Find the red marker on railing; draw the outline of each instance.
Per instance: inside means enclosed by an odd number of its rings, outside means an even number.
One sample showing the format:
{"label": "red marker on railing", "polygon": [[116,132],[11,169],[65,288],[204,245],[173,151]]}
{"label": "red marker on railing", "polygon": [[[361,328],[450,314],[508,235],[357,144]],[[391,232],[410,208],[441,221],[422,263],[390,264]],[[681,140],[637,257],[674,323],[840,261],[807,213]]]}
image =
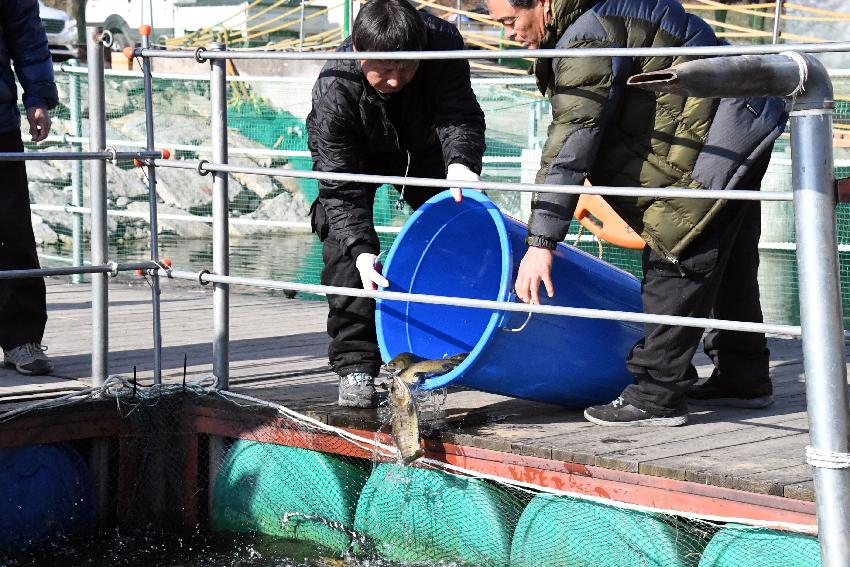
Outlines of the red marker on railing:
{"label": "red marker on railing", "polygon": [[135,48],[127,46],[129,47],[125,47],[122,51],[123,55],[129,60],[132,60],[134,57],[134,49]]}
{"label": "red marker on railing", "polygon": [[143,36],[150,36],[152,31],[150,25],[141,25],[138,29],[140,35]]}

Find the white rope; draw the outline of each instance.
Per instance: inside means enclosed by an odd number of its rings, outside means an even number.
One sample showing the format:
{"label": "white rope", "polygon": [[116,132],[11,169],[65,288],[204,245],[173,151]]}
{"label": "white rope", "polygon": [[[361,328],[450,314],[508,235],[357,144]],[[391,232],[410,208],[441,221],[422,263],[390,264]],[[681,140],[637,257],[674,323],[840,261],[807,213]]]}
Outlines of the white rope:
{"label": "white rope", "polygon": [[843,453],[827,450],[817,449],[811,446],[806,446],[806,460],[808,464],[816,468],[837,469],[846,469],[850,468],[850,453]]}
{"label": "white rope", "polygon": [[799,82],[792,92],[785,95],[795,99],[805,91],[805,86],[808,79],[808,63],[802,53],[791,51],[785,51],[779,54],[785,56],[797,63],[799,72]]}

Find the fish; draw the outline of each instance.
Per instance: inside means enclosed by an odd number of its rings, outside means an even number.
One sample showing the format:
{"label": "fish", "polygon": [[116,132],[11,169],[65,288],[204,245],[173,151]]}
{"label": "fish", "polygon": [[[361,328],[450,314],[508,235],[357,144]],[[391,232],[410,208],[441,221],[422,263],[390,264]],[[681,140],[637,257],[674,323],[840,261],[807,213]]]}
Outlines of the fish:
{"label": "fish", "polygon": [[463,362],[469,353],[461,353],[450,357],[439,359],[424,360],[411,364],[397,374],[405,383],[412,385],[418,384],[424,380],[449,373]]}
{"label": "fish", "polygon": [[412,396],[408,385],[397,375],[393,376],[389,392],[389,400],[391,431],[393,441],[400,454],[401,461],[406,465],[410,464],[422,456],[424,452],[421,447],[418,410]]}
{"label": "fish", "polygon": [[391,375],[396,375],[413,364],[425,360],[425,359],[409,352],[402,352],[394,357],[381,368]]}

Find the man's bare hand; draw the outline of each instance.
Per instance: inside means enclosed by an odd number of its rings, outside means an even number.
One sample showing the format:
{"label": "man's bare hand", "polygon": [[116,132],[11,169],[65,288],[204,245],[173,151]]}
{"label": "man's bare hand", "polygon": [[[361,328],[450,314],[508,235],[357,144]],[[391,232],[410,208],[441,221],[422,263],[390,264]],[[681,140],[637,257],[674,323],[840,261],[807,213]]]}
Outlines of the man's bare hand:
{"label": "man's bare hand", "polygon": [[51,125],[51,121],[46,108],[38,107],[27,108],[27,117],[30,127],[31,142],[40,142],[48,137]]}
{"label": "man's bare hand", "polygon": [[539,297],[539,289],[541,282],[545,285],[548,297],[552,298],[555,292],[551,276],[553,252],[547,249],[531,246],[527,251],[520,264],[515,285],[516,294],[523,302],[528,303],[540,304]]}

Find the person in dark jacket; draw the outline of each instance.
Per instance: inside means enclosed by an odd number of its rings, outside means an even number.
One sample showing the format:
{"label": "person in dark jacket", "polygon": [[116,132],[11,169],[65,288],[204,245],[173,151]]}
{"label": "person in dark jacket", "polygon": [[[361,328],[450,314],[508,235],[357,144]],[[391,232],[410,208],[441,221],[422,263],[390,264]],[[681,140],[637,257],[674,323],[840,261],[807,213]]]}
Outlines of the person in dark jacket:
{"label": "person in dark jacket", "polygon": [[[316,171],[453,179],[459,182],[479,180],[484,149],[484,116],[471,89],[469,64],[466,60],[400,61],[368,60],[331,60],[324,66],[312,92],[312,109],[307,118],[309,144]],[[312,228],[323,242],[324,267],[320,281],[325,285],[371,289],[389,284],[380,273],[380,247],[372,215],[377,184],[320,181],[318,197],[311,209]],[[338,405],[357,407],[374,407],[377,403],[374,382],[381,364],[374,321],[375,300],[328,294],[329,360],[340,379]],[[438,18],[415,10],[406,0],[372,0],[362,6],[353,24],[352,37],[344,41],[338,50],[359,52],[445,50],[463,49],[463,41],[455,27]],[[416,209],[440,189],[397,186],[402,201]],[[459,188],[452,190],[456,200],[462,199]]]}
{"label": "person in dark jacket", "polygon": [[[38,0],[4,0],[0,5],[0,152],[23,152],[15,74],[23,88],[23,98],[32,142],[40,142],[48,136],[50,128],[48,110],[57,104],[58,99],[46,34],[39,16]],[[23,374],[47,374],[54,369],[41,344],[47,319],[45,286],[42,277],[0,281],[0,344],[4,351],[4,364]],[[26,168],[23,161],[0,163],[0,179],[4,180],[0,194],[0,270],[40,268],[32,229]]]}
{"label": "person in dark jacket", "polygon": [[[657,56],[538,59],[533,66],[540,90],[551,99],[553,117],[536,182],[579,185],[586,179],[598,186],[680,187],[694,189],[758,189],[765,172],[773,143],[783,130],[787,115],[784,101],[778,98],[702,99],[666,93],[654,93],[625,86],[628,76],[681,63],[686,58]],[[646,313],[762,322],[757,280],[760,203],[648,196],[605,198],[644,240],[642,296]],[[772,404],[772,387],[768,373],[768,351],[764,334],[709,331],[703,343],[716,368],[707,383],[698,386],[693,360],[703,329],[646,324],[644,338],[635,345],[625,363],[635,379],[611,404],[587,408],[585,418],[600,425],[680,425],[687,422],[687,398],[696,403],[756,408]],[[686,13],[676,0],[489,0],[490,15],[504,25],[509,37],[530,48],[596,48],[703,46],[721,44],[705,21]],[[566,236],[577,196],[535,193],[527,238],[529,248],[518,270],[516,292],[523,301],[538,303],[541,282],[551,298],[555,292],[551,281],[552,249]]]}

